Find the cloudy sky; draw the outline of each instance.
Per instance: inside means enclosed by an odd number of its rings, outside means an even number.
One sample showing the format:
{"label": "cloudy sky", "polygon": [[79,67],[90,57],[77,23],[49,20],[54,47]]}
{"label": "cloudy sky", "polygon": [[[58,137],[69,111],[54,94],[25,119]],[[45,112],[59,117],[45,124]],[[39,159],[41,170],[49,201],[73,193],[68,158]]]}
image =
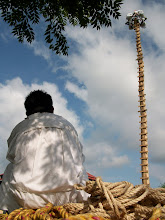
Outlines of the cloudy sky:
{"label": "cloudy sky", "polygon": [[163,0],[125,0],[121,10],[122,15],[119,20],[113,20],[113,24],[112,28],[103,28],[100,32],[91,28],[83,29],[76,27],[67,27],[66,34],[69,41],[70,48],[68,57],[58,56],[49,50],[40,36],[42,35],[42,27],[37,28],[36,37],[35,41],[30,45],[26,43],[20,44],[11,34],[11,30],[4,22],[0,21],[0,133],[0,173],[3,173],[7,163],[6,157],[7,147],[7,139],[14,126],[26,117],[23,104],[25,96],[31,91],[37,89],[42,89],[51,94],[54,103],[55,113],[61,115],[70,121],[78,131],[80,139],[84,147],[84,153],[86,157],[85,165],[88,172],[96,176],[101,176],[104,181],[112,182],[125,181],[133,183],[134,185],[141,184],[140,163],[140,146],[139,137],[140,129],[138,107],[138,87],[135,32],[131,30],[125,25],[127,13],[142,9],[147,19],[146,24],[146,29],[141,29],[142,46],[144,57],[145,83],[146,103],[148,118],[149,168],[151,187],[159,187],[161,183],[165,182],[165,118],[164,110],[165,108],[165,88],[164,84],[165,80],[165,76],[164,72],[165,68],[165,28],[164,24],[165,16],[165,4]]}

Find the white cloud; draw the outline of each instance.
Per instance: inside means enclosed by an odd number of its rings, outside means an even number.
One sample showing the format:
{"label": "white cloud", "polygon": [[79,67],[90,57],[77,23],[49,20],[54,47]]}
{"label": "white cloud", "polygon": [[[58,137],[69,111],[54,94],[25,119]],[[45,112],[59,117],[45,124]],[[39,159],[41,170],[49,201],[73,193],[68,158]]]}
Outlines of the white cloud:
{"label": "white cloud", "polygon": [[34,50],[34,54],[37,56],[41,56],[42,57],[50,64],[52,64],[51,61],[51,52],[48,47],[47,47],[42,43],[44,42],[40,42],[35,40],[30,44],[26,42],[26,45]]}
{"label": "white cloud", "polygon": [[82,88],[80,88],[75,84],[68,81],[67,80],[65,87],[65,89],[72,93],[78,98],[86,102],[87,100],[87,98],[88,94],[86,89]]}
{"label": "white cloud", "polygon": [[101,163],[103,163],[99,165],[104,167],[102,168],[106,167],[104,168],[110,167],[108,168],[116,167],[120,167],[124,165],[128,165],[129,161],[129,160],[128,156],[124,155],[120,156],[116,157],[118,156],[113,156],[111,159],[107,157],[107,155],[104,157],[103,158]]}
{"label": "white cloud", "polygon": [[130,162],[128,156],[126,155],[120,155],[120,154],[115,147],[116,146],[112,146],[104,142],[99,142],[101,143],[97,143],[90,145],[87,144],[85,148],[84,147],[84,152],[86,156],[86,163],[88,164],[88,168],[96,171],[98,168],[102,169],[107,168],[120,167],[126,165]]}
{"label": "white cloud", "polygon": [[148,29],[147,33],[148,37],[150,37],[156,44],[159,48],[164,50],[165,48],[165,44],[164,37],[163,37],[165,34],[164,24],[165,14],[164,15],[165,6],[164,4],[157,2],[159,3],[152,2],[148,8],[147,4],[145,8],[144,6],[145,13],[148,18],[147,23],[147,29]]}
{"label": "white cloud", "polygon": [[161,184],[165,183],[165,182],[164,167],[160,165],[156,164],[152,164],[150,167],[150,175],[158,180],[159,184],[157,187],[160,187],[160,183]]}
{"label": "white cloud", "polygon": [[[138,112],[138,91],[138,83],[136,69],[137,65],[135,61],[136,57],[136,52],[129,41],[126,39],[119,39],[112,34],[105,30],[101,31],[96,35],[95,31],[91,29],[83,30],[77,28],[75,36],[71,30],[69,32],[80,45],[80,54],[74,54],[69,57],[69,68],[71,69],[72,73],[79,81],[84,83],[88,92],[88,99],[86,100],[89,107],[89,114],[97,123],[102,125],[106,131],[102,132],[98,132],[102,134],[103,139],[108,132],[111,139],[116,132],[120,134],[121,141],[125,141],[128,143],[128,147],[134,147],[138,138]],[[80,40],[82,35],[83,37],[82,46]],[[93,42],[97,42],[94,47]]]}

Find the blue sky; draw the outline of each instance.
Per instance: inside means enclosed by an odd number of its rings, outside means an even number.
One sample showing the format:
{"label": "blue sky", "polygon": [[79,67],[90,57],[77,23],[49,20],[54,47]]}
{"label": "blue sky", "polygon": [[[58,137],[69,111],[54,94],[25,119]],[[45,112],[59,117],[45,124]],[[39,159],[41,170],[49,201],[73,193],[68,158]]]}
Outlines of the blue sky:
{"label": "blue sky", "polygon": [[51,94],[54,103],[55,113],[61,115],[70,121],[78,131],[80,139],[84,147],[84,153],[86,157],[85,165],[88,172],[97,176],[101,176],[104,181],[112,182],[125,181],[133,183],[134,185],[141,184],[140,175],[140,145],[139,141],[140,137],[138,105],[138,84],[136,54],[135,33],[125,25],[127,13],[140,9],[144,11],[146,17],[148,18],[146,22],[146,29],[141,30],[142,45],[144,57],[145,83],[145,88],[148,118],[149,167],[151,187],[158,187],[161,183],[165,182],[165,149],[164,145],[165,141],[165,117],[164,113],[165,105],[164,95],[165,91],[164,85],[165,77],[164,71],[165,67],[165,43],[164,39],[165,33],[164,23],[165,17],[164,11],[165,5],[162,1],[125,0],[121,10],[122,15],[119,20],[113,22],[112,28],[104,28],[100,31],[89,28],[83,29],[68,26],[66,30],[66,34],[69,40],[70,49],[68,57],[58,56],[49,50],[47,46],[42,39],[41,35],[42,31],[42,25],[36,28],[36,40],[30,45],[27,43],[20,44],[16,38],[12,36],[10,28],[1,19],[0,26],[0,100],[0,138],[1,142],[0,149],[0,173],[3,173],[7,163],[5,157],[7,150],[7,139],[11,131],[16,124],[25,118],[25,113],[23,105],[25,96],[32,90],[37,89],[42,89]]}

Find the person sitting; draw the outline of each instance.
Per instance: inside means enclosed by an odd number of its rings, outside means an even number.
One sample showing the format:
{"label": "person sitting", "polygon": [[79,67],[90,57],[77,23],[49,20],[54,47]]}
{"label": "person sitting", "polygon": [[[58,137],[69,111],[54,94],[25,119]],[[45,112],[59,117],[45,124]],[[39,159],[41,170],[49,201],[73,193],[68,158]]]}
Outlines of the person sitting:
{"label": "person sitting", "polygon": [[36,90],[31,92],[26,98],[24,103],[26,111],[27,118],[18,124],[13,130],[8,140],[8,147],[7,158],[10,162],[5,170],[0,188],[0,208],[10,212],[21,207],[36,209],[44,206],[49,202],[55,205],[61,205],[72,202],[80,202],[88,199],[88,194],[83,191],[76,190],[73,186],[75,184],[80,184],[84,185],[88,179],[87,173],[83,165],[85,158],[82,151],[82,146],[79,140],[77,133],[72,124],[62,117],[54,114],[53,102],[51,96],[44,91],[40,90]]}

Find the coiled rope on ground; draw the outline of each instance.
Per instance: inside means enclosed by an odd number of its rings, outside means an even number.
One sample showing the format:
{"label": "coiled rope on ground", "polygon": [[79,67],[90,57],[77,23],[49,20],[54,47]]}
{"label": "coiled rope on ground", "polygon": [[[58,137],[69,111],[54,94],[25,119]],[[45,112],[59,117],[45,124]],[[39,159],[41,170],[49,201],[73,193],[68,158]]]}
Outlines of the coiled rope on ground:
{"label": "coiled rope on ground", "polygon": [[160,219],[165,220],[165,189],[159,188],[153,189],[146,185],[134,185],[130,183],[125,181],[113,183],[103,182],[100,177],[96,177],[96,181],[87,181],[86,186],[82,186],[77,184],[73,186],[78,190],[83,190],[91,195],[89,199],[81,203],[69,203],[62,206],[55,206],[50,203],[44,207],[36,210],[30,209],[25,209],[21,208],[17,210],[15,210],[9,214],[0,214],[0,220],[22,220],[20,219],[29,220],[43,220],[62,219],[64,218],[68,220],[100,220],[107,219],[116,220],[120,219],[127,220],[136,220],[145,219],[156,220]]}

